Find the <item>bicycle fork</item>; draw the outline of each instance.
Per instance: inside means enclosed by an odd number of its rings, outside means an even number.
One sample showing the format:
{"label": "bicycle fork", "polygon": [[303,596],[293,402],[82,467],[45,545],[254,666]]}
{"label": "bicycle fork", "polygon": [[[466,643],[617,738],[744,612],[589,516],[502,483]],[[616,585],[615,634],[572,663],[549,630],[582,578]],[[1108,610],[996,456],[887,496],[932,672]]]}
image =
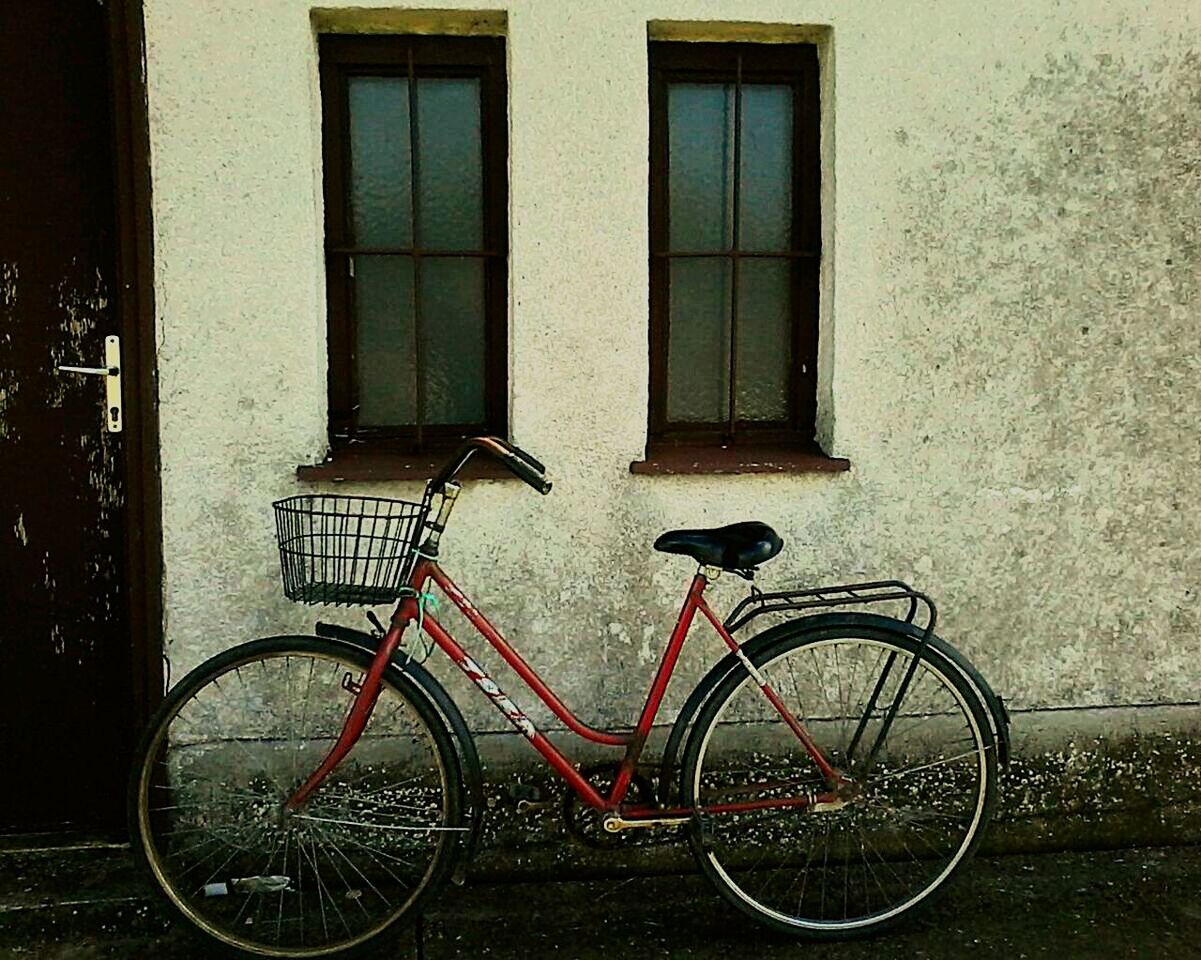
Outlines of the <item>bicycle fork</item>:
{"label": "bicycle fork", "polygon": [[393,654],[400,644],[405,628],[418,614],[416,601],[410,597],[399,606],[380,645],[370,668],[360,684],[337,741],[319,766],[287,800],[284,805],[285,811],[290,813],[300,809],[353,748],[369,721],[379,695],[382,678],[391,661]]}

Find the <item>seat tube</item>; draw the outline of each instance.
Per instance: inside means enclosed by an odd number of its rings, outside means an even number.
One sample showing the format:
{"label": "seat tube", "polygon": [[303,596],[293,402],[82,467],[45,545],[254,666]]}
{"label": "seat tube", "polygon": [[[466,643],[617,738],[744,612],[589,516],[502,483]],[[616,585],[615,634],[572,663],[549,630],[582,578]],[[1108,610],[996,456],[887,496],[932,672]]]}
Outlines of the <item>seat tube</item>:
{"label": "seat tube", "polygon": [[610,803],[617,804],[623,800],[628,789],[635,768],[651,729],[697,609],[702,600],[708,580],[701,570],[694,577],[670,638],[662,657],[633,736],[628,746],[610,796]]}
{"label": "seat tube", "polygon": [[828,782],[833,786],[843,781],[845,777],[833,767],[808,732],[771,686],[766,677],[752,662],[724,625],[700,597],[695,603],[758,686],[776,712],[796,736]]}

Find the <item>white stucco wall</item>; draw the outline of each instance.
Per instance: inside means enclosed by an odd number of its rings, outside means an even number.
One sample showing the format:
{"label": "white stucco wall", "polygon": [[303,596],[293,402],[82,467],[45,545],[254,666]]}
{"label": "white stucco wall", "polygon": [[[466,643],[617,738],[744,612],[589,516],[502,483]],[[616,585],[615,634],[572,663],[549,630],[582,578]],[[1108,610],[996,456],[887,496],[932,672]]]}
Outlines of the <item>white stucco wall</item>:
{"label": "white stucco wall", "polygon": [[[1039,707],[1196,700],[1201,646],[1198,624],[1201,359],[1196,320],[1201,269],[1201,6],[1190,0],[1041,2],[734,0],[512,0],[508,5],[511,231],[510,296],[511,437],[549,464],[557,488],[544,500],[517,482],[470,483],[445,542],[444,565],[582,714],[601,723],[631,718],[692,570],[688,561],[651,553],[650,542],[664,528],[762,518],[788,541],[762,584],[894,576],[910,580],[941,601],[944,636],[965,651],[1015,706]],[[303,630],[322,612],[280,600],[270,500],[302,489],[294,469],[325,454],[325,324],[316,47],[307,4],[299,0],[146,0],[158,314],[168,653],[174,675],[229,644],[268,633]],[[645,449],[647,376],[647,22],[651,20],[748,20],[832,27],[823,103],[827,129],[824,371],[830,452],[852,460],[848,475],[638,478],[627,467]],[[721,651],[699,629],[682,665],[694,677]],[[416,484],[340,484],[344,491],[417,497]],[[499,8],[499,4],[437,0],[436,7]],[[721,581],[723,607],[739,588]]]}

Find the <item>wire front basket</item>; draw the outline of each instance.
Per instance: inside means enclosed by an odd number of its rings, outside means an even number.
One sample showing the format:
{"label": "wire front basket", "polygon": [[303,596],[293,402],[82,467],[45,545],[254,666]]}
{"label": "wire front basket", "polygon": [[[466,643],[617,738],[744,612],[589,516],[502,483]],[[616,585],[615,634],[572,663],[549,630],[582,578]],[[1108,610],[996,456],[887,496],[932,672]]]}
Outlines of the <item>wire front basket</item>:
{"label": "wire front basket", "polygon": [[396,602],[412,566],[415,549],[429,511],[429,496],[421,503],[389,499],[319,494],[293,496],[274,503],[284,593],[289,599],[303,603],[342,605],[375,605]]}

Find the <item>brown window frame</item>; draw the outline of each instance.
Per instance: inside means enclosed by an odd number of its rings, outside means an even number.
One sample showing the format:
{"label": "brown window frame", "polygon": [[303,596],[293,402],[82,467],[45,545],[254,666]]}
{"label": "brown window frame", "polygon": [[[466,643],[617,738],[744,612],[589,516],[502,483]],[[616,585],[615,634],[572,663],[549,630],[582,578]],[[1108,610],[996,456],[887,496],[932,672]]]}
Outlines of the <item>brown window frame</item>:
{"label": "brown window frame", "polygon": [[[817,47],[812,44],[720,43],[652,40],[649,45],[650,150],[649,205],[650,267],[650,395],[648,451],[676,446],[794,446],[818,452],[816,442],[819,269],[821,263],[819,93]],[[739,168],[734,162],[734,238],[729,250],[712,252],[674,251],[669,248],[669,175],[667,89],[670,82],[728,82],[736,86],[736,111],[740,110],[742,84],[755,82],[791,85],[793,92],[793,200],[791,240],[787,251],[739,251],[738,247]],[[670,321],[670,264],[673,257],[698,256],[726,257],[732,262],[729,419],[719,423],[670,422],[667,415],[668,341]],[[735,421],[738,294],[738,268],[740,259],[749,257],[787,258],[791,263],[792,360],[788,386],[788,416],[780,421]],[[739,157],[740,125],[735,121],[735,158]]]}
{"label": "brown window frame", "polygon": [[[417,453],[454,446],[464,437],[486,434],[508,436],[508,392],[507,269],[508,264],[507,99],[505,40],[499,37],[455,37],[420,35],[321,35],[318,40],[323,139],[328,342],[329,440],[334,453],[349,446],[401,453]],[[483,154],[483,246],[477,250],[435,250],[418,246],[415,232],[410,247],[355,246],[351,225],[348,78],[355,75],[425,77],[473,77],[481,80],[481,142]],[[470,424],[421,424],[422,397],[418,378],[418,423],[363,427],[357,425],[356,336],[351,262],[354,255],[406,255],[414,260],[416,299],[415,323],[420,330],[420,265],[423,258],[443,256],[480,258],[484,261],[485,361],[484,421]],[[421,370],[419,346],[416,367]],[[411,110],[410,125],[417,122]]]}

